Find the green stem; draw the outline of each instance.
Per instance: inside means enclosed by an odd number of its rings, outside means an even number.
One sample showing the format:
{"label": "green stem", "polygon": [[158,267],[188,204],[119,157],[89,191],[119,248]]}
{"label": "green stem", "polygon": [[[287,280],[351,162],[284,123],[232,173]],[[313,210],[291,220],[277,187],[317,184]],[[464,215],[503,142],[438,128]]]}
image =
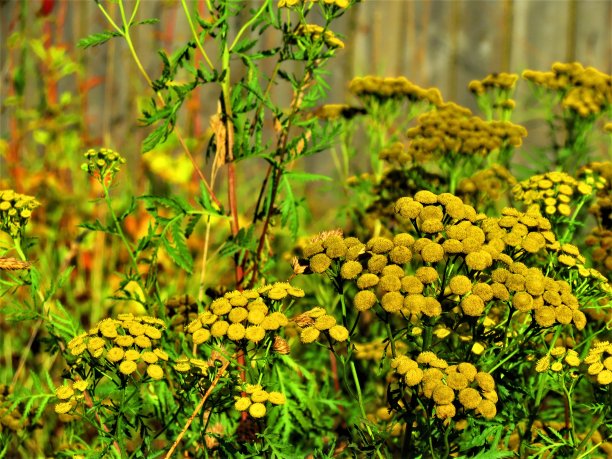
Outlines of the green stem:
{"label": "green stem", "polygon": [[[353,361],[350,362],[351,373],[353,377],[358,399],[360,410],[363,418],[366,419],[367,417],[364,406],[362,394],[358,377],[356,371],[355,365]],[[368,424],[365,425],[367,432],[373,440],[376,440]],[[383,459],[382,454],[377,449],[377,454],[379,458]]]}
{"label": "green stem", "polygon": [[[122,241],[128,252],[133,269],[135,273],[140,284],[142,284],[142,278],[139,272],[138,268],[138,264],[131,247],[119,222],[115,212],[112,206],[112,203],[107,185],[102,181],[102,184],[104,193],[105,201],[110,212],[115,227],[118,235]],[[147,291],[143,287],[143,295]]]}
{"label": "green stem", "polygon": [[215,69],[211,61],[203,47],[200,41],[188,8],[185,0],[180,0],[188,23],[196,44],[207,64],[211,69]]}

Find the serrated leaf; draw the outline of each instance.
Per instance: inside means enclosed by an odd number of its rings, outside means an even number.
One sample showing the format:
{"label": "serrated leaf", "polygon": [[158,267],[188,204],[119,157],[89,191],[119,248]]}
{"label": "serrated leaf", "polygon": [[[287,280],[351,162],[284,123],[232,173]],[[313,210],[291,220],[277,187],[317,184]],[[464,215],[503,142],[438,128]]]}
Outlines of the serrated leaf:
{"label": "serrated leaf", "polygon": [[157,18],[148,18],[150,19],[146,19],[138,21],[133,24],[137,25],[141,25],[156,24],[160,22],[161,21]]}
{"label": "serrated leaf", "polygon": [[154,148],[159,144],[165,142],[169,134],[168,127],[168,123],[163,123],[151,132],[144,140],[142,144],[141,151],[142,153],[146,153],[150,151]]}
{"label": "serrated leaf", "polygon": [[122,34],[116,31],[104,31],[96,34],[92,34],[78,41],[77,46],[80,48],[86,49],[91,47],[98,46],[105,43],[109,40],[115,37],[122,36]]}
{"label": "serrated leaf", "polygon": [[147,211],[151,212],[155,215],[158,207],[162,207],[166,208],[171,209],[177,214],[181,214],[185,213],[184,209],[182,208],[181,204],[174,199],[160,196],[146,195],[140,197],[137,199],[144,200]]}
{"label": "serrated leaf", "polygon": [[166,233],[162,239],[163,246],[173,262],[186,271],[191,274],[193,271],[193,260],[186,242],[186,238],[183,232],[181,219],[177,218],[170,223],[167,228],[169,231],[173,241],[168,240]]}

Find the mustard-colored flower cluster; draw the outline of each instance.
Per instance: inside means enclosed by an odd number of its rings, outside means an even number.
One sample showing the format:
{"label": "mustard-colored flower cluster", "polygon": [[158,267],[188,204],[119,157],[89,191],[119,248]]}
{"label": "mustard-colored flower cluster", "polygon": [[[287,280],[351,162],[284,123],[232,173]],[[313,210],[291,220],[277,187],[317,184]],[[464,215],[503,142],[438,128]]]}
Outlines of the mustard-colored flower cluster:
{"label": "mustard-colored flower cluster", "polygon": [[473,412],[487,419],[491,419],[497,414],[496,403],[498,399],[494,379],[489,373],[480,371],[472,364],[468,362],[462,362],[456,365],[450,365],[430,350],[419,354],[414,360],[408,356],[404,355],[399,356],[392,360],[391,367],[408,387],[417,387],[418,392],[435,403],[435,415],[440,419],[454,418],[459,412]]}
{"label": "mustard-colored flower cluster", "polygon": [[84,153],[87,162],[82,164],[81,168],[91,176],[101,181],[107,178],[113,178],[116,173],[120,170],[120,166],[126,163],[126,160],[118,153],[110,149],[102,148],[97,150],[91,149]]}
{"label": "mustard-colored flower cluster", "polygon": [[609,280],[612,278],[612,230],[598,228],[594,228],[592,232],[586,237],[585,242],[588,246],[592,248],[591,258],[595,267]]}
{"label": "mustard-colored flower cluster", "polygon": [[473,80],[469,83],[468,88],[470,91],[478,95],[482,95],[489,90],[498,89],[508,91],[514,89],[515,86],[518,79],[518,75],[509,73],[502,72],[500,73],[493,73],[487,76],[482,80]]}
{"label": "mustard-colored flower cluster", "polygon": [[237,342],[244,340],[257,344],[265,338],[267,333],[275,331],[287,325],[289,319],[280,311],[271,311],[266,303],[279,302],[287,298],[299,298],[304,296],[304,291],[289,284],[290,283],[278,283],[267,285],[256,290],[232,291],[213,301],[206,310],[187,326],[187,331],[191,336],[194,344],[199,345],[208,341],[213,338],[219,339],[225,337],[232,341]]}
{"label": "mustard-colored flower cluster", "polygon": [[407,152],[405,147],[402,142],[396,142],[381,150],[379,154],[379,159],[386,161],[393,165],[404,166],[412,161],[411,155]]}
{"label": "mustard-colored flower cluster", "polygon": [[324,120],[351,119],[358,115],[365,114],[365,109],[351,106],[347,104],[327,104],[317,108],[314,112],[314,115],[318,118]]}
{"label": "mustard-colored flower cluster", "polygon": [[[356,359],[363,360],[381,361],[388,355],[390,355],[390,344],[381,340],[363,343],[353,343],[354,349],[354,355]],[[395,341],[395,348],[397,353],[405,353],[408,348],[405,342]]]}
{"label": "mustard-colored flower cluster", "polygon": [[61,386],[56,389],[55,394],[59,401],[55,406],[55,412],[59,414],[65,414],[73,410],[84,397],[84,393],[87,389],[89,384],[86,380],[80,380],[70,384],[66,384]]}
{"label": "mustard-colored flower cluster", "polygon": [[300,337],[301,342],[306,344],[314,342],[323,334],[337,342],[345,342],[349,337],[349,332],[347,328],[342,325],[337,324],[336,318],[329,314],[322,307],[315,307],[294,317],[292,321],[301,328]]}
{"label": "mustard-colored flower cluster", "polygon": [[308,37],[314,41],[322,40],[329,48],[344,48],[345,46],[344,42],[338,38],[336,36],[332,31],[316,24],[301,24],[296,31],[296,35],[299,36]]}
{"label": "mustard-colored flower cluster", "polygon": [[344,9],[348,8],[350,4],[350,0],[279,0],[278,5],[279,9],[285,7],[289,8],[293,7],[307,3],[320,3],[326,5],[334,5],[339,8]]}
{"label": "mustard-colored flower cluster", "polygon": [[12,402],[8,397],[12,392],[12,388],[4,384],[0,384],[0,434],[7,429],[14,432],[18,432],[28,425],[27,417],[23,422],[22,419],[22,414],[17,407],[13,406]]}
{"label": "mustard-colored flower cluster", "polygon": [[411,140],[408,146],[408,153],[419,162],[427,161],[440,156],[464,155],[473,156],[485,156],[507,145],[517,147],[522,144],[522,138],[526,136],[527,132],[525,128],[507,121],[486,121],[479,117],[473,115],[470,110],[453,103],[442,104],[438,109],[424,114],[419,117],[417,126],[409,129],[406,135]]}
{"label": "mustard-colored flower cluster", "polygon": [[584,180],[578,180],[566,173],[557,171],[535,175],[515,185],[512,190],[514,198],[528,205],[535,203],[541,207],[542,211],[549,215],[560,215],[566,217],[571,216],[574,210],[572,206],[583,196],[588,196],[593,194],[595,188],[603,188],[605,180],[601,178],[590,177]]}
{"label": "mustard-colored flower cluster", "polygon": [[523,72],[522,77],[537,85],[559,92],[562,98],[562,106],[584,118],[598,115],[606,111],[612,102],[612,76],[602,72],[592,67],[583,67],[579,62],[565,63],[556,62],[552,66],[551,71],[539,71],[527,70]]}
{"label": "mustard-colored flower cluster", "polygon": [[286,398],[284,394],[274,391],[268,392],[263,389],[261,385],[254,385],[248,384],[244,391],[246,395],[245,396],[237,397],[234,406],[237,411],[247,411],[252,418],[263,418],[267,412],[267,408],[266,404],[281,405],[286,403]]}
{"label": "mustard-colored flower cluster", "polygon": [[406,77],[389,77],[366,76],[362,77],[355,77],[349,84],[349,91],[354,95],[361,98],[371,97],[382,100],[389,99],[406,99],[413,102],[423,101],[435,106],[441,105],[443,102],[440,91],[436,88],[431,88],[425,89],[411,82]]}
{"label": "mustard-colored flower cluster", "polygon": [[68,350],[72,356],[82,357],[86,355],[90,356],[94,362],[98,361],[117,368],[118,372],[125,376],[136,374],[139,366],[144,366],[147,375],[153,379],[158,380],[163,378],[164,371],[160,363],[169,359],[168,354],[162,349],[156,346],[166,326],[163,320],[147,316],[135,316],[128,313],[118,315],[116,319],[108,318],[101,321],[94,327],[87,332],[72,339],[68,344]]}
{"label": "mustard-colored flower cluster", "polygon": [[[529,315],[541,327],[572,323],[579,329],[585,328],[586,318],[569,284],[546,275],[539,269],[518,261],[532,254],[556,254],[561,263],[578,265],[584,261],[577,248],[570,244],[561,245],[556,239],[549,221],[541,215],[537,206],[533,206],[524,213],[512,208],[503,209],[501,218],[486,217],[450,193],[437,194],[422,190],[413,197],[400,198],[395,205],[396,216],[417,235],[402,232],[390,238],[376,236],[364,244],[354,237],[344,238],[335,234],[307,246],[302,250],[312,272],[319,273],[336,269],[342,279],[353,282],[358,290],[353,299],[356,311],[365,311],[378,305],[388,313],[401,315],[416,323],[422,316],[434,318],[446,313],[463,317],[482,317],[495,305],[507,305]],[[454,266],[462,268],[439,275],[450,258]],[[589,275],[590,271],[580,266]],[[493,319],[501,314],[495,313]]]}
{"label": "mustard-colored flower cluster", "polygon": [[19,237],[22,235],[34,209],[40,206],[40,203],[33,197],[17,193],[12,190],[0,190],[0,231],[4,231],[14,238]]}
{"label": "mustard-colored flower cluster", "polygon": [[612,343],[604,340],[593,345],[584,359],[584,363],[588,365],[587,372],[588,374],[596,379],[598,384],[605,386],[612,384]]}
{"label": "mustard-colored flower cluster", "polygon": [[566,348],[565,346],[554,346],[548,354],[541,358],[536,362],[535,369],[538,373],[543,373],[549,371],[555,373],[559,373],[563,371],[573,370],[580,366],[581,362],[579,355],[575,350]]}
{"label": "mustard-colored flower cluster", "polygon": [[515,186],[517,182],[515,178],[508,169],[498,164],[494,164],[489,168],[477,171],[472,177],[462,179],[458,184],[457,193],[466,201],[476,206],[484,204],[488,202],[494,202],[499,200],[507,190]]}

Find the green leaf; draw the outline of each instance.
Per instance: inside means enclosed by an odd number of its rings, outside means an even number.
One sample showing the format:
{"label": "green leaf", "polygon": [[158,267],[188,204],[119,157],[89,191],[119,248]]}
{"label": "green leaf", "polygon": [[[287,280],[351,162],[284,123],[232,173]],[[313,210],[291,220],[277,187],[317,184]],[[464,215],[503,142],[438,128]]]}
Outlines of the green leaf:
{"label": "green leaf", "polygon": [[139,25],[156,24],[160,22],[161,21],[157,18],[148,18],[150,19],[146,19],[135,22],[134,25]]}
{"label": "green leaf", "polygon": [[307,182],[321,180],[327,181],[331,181],[331,178],[328,176],[320,174],[315,174],[303,172],[297,172],[291,171],[289,172],[285,172],[284,175],[289,180],[301,182]]}
{"label": "green leaf", "polygon": [[186,271],[191,274],[193,271],[193,260],[186,242],[186,238],[181,225],[182,219],[177,218],[168,225],[167,229],[169,232],[172,240],[168,239],[168,234],[164,234],[162,241],[164,248],[174,263]]}
{"label": "green leaf", "polygon": [[141,153],[146,153],[150,151],[154,148],[159,144],[165,142],[169,134],[168,123],[166,122],[159,126],[144,139],[141,149]]}
{"label": "green leaf", "polygon": [[77,46],[81,48],[85,49],[103,44],[109,40],[115,37],[122,36],[122,34],[116,31],[105,31],[100,33],[92,34],[78,41]]}

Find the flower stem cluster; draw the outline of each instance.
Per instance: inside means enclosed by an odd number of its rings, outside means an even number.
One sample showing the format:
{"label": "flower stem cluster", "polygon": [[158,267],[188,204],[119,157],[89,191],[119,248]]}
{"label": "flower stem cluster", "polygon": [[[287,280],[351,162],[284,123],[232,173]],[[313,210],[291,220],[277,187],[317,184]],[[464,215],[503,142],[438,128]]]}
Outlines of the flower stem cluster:
{"label": "flower stem cluster", "polygon": [[231,341],[242,344],[251,343],[258,344],[263,341],[267,334],[272,334],[288,324],[288,320],[284,313],[275,310],[281,307],[283,300],[304,297],[304,291],[289,284],[280,282],[262,287],[256,290],[232,291],[227,293],[222,297],[214,300],[198,318],[189,323],[186,329],[196,346],[213,339],[220,340],[226,337]]}
{"label": "flower stem cluster", "polygon": [[88,381],[84,380],[80,380],[68,385],[62,385],[56,389],[55,394],[59,401],[55,406],[55,412],[59,414],[66,414],[73,410],[77,405],[85,396],[84,392],[86,391],[89,385]]}
{"label": "flower stem cluster", "polygon": [[401,355],[392,360],[391,367],[407,386],[417,388],[418,393],[434,402],[434,408],[436,417],[444,420],[453,418],[462,412],[466,414],[472,411],[488,420],[496,416],[497,410],[495,405],[498,400],[494,379],[489,373],[480,371],[470,362],[462,362],[456,365],[450,365],[431,351],[420,352],[415,360],[405,355]]}
{"label": "flower stem cluster", "polygon": [[169,359],[168,354],[157,345],[166,326],[163,320],[147,316],[138,316],[129,313],[118,315],[116,319],[108,318],[101,321],[94,327],[87,332],[72,339],[67,345],[70,355],[79,358],[74,365],[79,366],[83,365],[83,359],[87,360],[90,366],[97,366],[106,370],[111,370],[123,377],[134,376],[138,374],[139,366],[151,379],[160,380],[165,376],[161,363]]}
{"label": "flower stem cluster", "polygon": [[107,183],[107,181],[112,180],[117,172],[119,172],[121,165],[126,163],[126,160],[118,153],[110,149],[102,148],[97,150],[91,149],[84,153],[86,160],[86,162],[82,164],[81,168],[94,178],[101,183]]}
{"label": "flower stem cluster", "polygon": [[522,77],[534,84],[556,92],[561,96],[561,103],[562,107],[584,118],[596,117],[605,112],[612,103],[612,77],[592,67],[583,67],[579,62],[565,63],[557,62],[552,65],[551,71],[541,71],[527,70],[523,72]]}
{"label": "flower stem cluster", "polygon": [[417,126],[408,130],[407,137],[411,140],[408,150],[411,155],[421,161],[429,160],[440,157],[485,156],[506,146],[519,147],[522,143],[522,138],[527,135],[527,131],[521,126],[505,121],[486,121],[472,114],[470,110],[453,103],[448,103],[440,106],[435,110],[424,114],[419,117]]}
{"label": "flower stem cluster", "polygon": [[587,374],[595,379],[599,385],[606,386],[612,384],[612,343],[604,340],[593,345],[584,359],[584,364],[588,365]]}
{"label": "flower stem cluster", "polygon": [[235,409],[239,411],[247,411],[251,417],[256,419],[264,417],[267,412],[267,405],[282,405],[286,403],[286,396],[280,392],[273,391],[269,392],[263,389],[261,385],[254,385],[248,384],[244,390],[245,396],[236,397],[234,405]]}
{"label": "flower stem cluster", "polygon": [[323,41],[327,47],[342,49],[345,45],[343,41],[336,37],[336,35],[330,30],[316,24],[301,24],[297,29],[295,33],[297,37],[307,37],[314,42]]}
{"label": "flower stem cluster", "polygon": [[25,228],[31,216],[33,210],[41,205],[34,197],[16,193],[12,190],[0,190],[0,231],[4,231],[13,238],[21,238],[25,232]]}
{"label": "flower stem cluster", "polygon": [[412,102],[424,101],[434,106],[442,105],[442,96],[437,88],[431,88],[425,89],[413,83],[404,77],[381,77],[368,75],[364,77],[355,77],[349,84],[349,90],[353,95],[366,100],[373,98],[383,101],[387,99],[406,99]]}
{"label": "flower stem cluster", "polygon": [[332,339],[336,342],[343,342],[348,340],[349,336],[349,332],[347,328],[342,325],[337,324],[335,317],[326,313],[325,309],[319,307],[315,307],[294,317],[292,321],[301,328],[300,337],[301,342],[307,344],[316,341],[322,334]]}

